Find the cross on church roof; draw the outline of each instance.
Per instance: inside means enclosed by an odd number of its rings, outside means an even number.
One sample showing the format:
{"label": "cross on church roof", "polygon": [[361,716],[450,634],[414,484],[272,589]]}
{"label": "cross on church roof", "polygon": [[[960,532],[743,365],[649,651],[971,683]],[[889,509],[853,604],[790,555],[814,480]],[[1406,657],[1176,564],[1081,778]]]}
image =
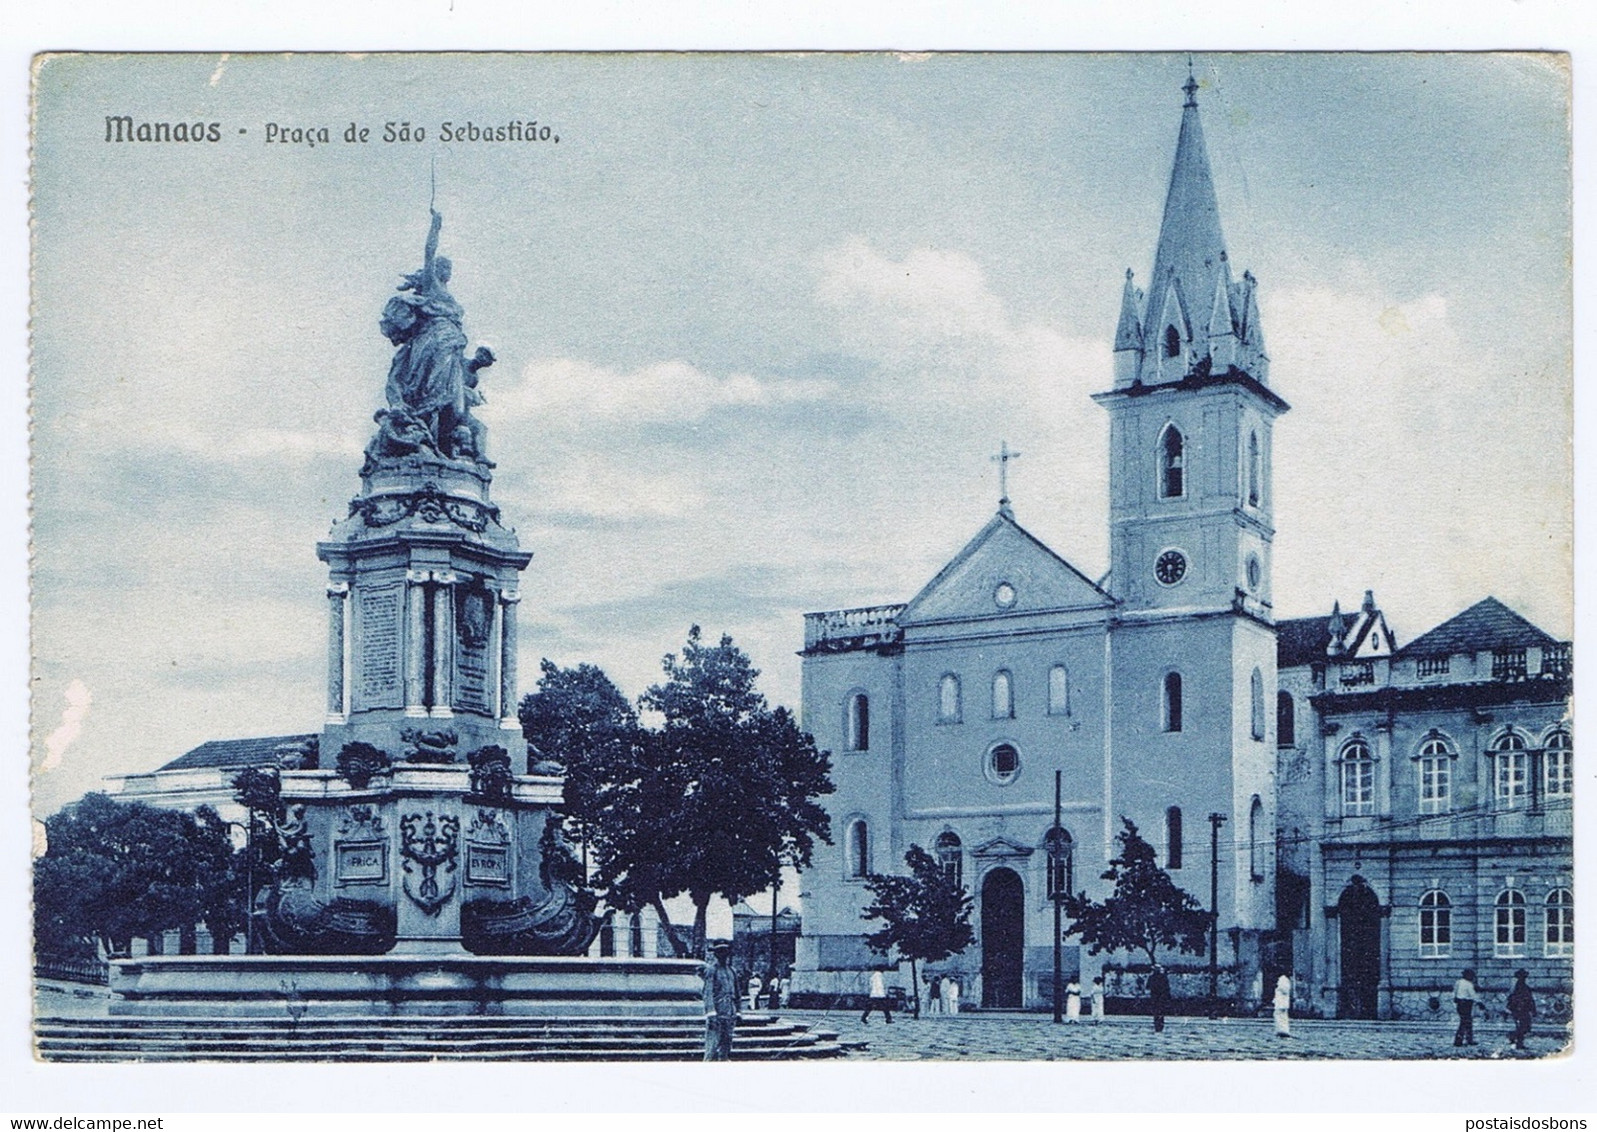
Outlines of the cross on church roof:
{"label": "cross on church roof", "polygon": [[1196,107],[1195,95],[1200,86],[1195,79],[1192,60],[1189,55],[1189,75],[1187,81],[1181,88],[1187,95],[1184,107]]}
{"label": "cross on church roof", "polygon": [[1007,464],[1011,461],[1020,458],[1021,453],[1009,450],[1007,446],[1007,441],[1002,441],[999,453],[990,459],[999,464],[1000,472],[1000,497],[999,506],[1001,512],[1009,513],[1010,505],[1007,487]]}

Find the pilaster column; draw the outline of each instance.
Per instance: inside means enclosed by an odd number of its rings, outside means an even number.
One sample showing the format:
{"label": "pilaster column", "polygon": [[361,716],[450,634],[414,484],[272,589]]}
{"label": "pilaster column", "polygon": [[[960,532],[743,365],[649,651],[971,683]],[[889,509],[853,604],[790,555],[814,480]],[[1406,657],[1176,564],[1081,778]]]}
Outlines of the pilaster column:
{"label": "pilaster column", "polygon": [[452,677],[454,654],[454,605],[452,589],[458,579],[452,572],[434,572],[432,641],[433,645],[433,694],[429,715],[436,718],[452,718]]}
{"label": "pilaster column", "polygon": [[345,707],[345,670],[347,598],[351,588],[347,582],[331,582],[326,591],[329,602],[328,674],[327,693],[327,723],[338,724],[348,719]]}
{"label": "pilaster column", "polygon": [[427,626],[426,611],[426,585],[431,573],[424,571],[411,570],[406,572],[406,618],[404,652],[404,671],[405,713],[407,717],[424,718],[428,715],[425,703],[425,665]]}
{"label": "pilaster column", "polygon": [[501,590],[499,594],[501,631],[499,667],[500,683],[500,728],[520,730],[517,697],[517,608],[520,598],[519,590]]}

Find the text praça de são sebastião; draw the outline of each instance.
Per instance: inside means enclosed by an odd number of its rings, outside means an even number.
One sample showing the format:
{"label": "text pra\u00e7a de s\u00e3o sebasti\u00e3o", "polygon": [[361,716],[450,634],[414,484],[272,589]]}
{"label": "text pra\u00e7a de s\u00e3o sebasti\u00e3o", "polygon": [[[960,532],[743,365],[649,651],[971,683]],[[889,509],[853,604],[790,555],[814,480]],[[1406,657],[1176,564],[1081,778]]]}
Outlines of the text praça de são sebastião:
{"label": "text pra\u00e7a de s\u00e3o sebasti\u00e3o", "polygon": [[[552,126],[531,119],[517,119],[491,124],[446,120],[431,129],[402,120],[389,120],[376,127],[351,121],[346,127],[306,126],[268,122],[258,134],[267,145],[300,145],[314,148],[320,145],[373,143],[424,143],[430,138],[441,143],[559,143],[560,138]],[[105,142],[184,143],[218,143],[228,137],[249,136],[248,126],[227,131],[219,121],[139,121],[128,115],[106,115],[105,120]]]}

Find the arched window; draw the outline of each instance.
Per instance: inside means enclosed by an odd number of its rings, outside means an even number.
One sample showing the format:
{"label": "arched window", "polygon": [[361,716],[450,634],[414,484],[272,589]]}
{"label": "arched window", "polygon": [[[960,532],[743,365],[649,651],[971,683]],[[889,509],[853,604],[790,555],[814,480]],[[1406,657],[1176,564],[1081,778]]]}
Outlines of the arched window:
{"label": "arched window", "polygon": [[849,697],[847,707],[847,749],[851,751],[869,751],[870,727],[869,697],[864,692],[856,692]]}
{"label": "arched window", "polygon": [[1422,814],[1441,814],[1450,810],[1451,771],[1452,752],[1445,740],[1433,734],[1421,744],[1417,763],[1419,796],[1419,809]]}
{"label": "arched window", "polygon": [[644,935],[642,913],[633,913],[629,919],[629,956],[636,957],[644,957]]}
{"label": "arched window", "polygon": [[938,836],[935,843],[935,855],[945,876],[956,887],[962,885],[962,843],[958,835],[950,831],[946,831]]}
{"label": "arched window", "polygon": [[850,878],[861,879],[870,875],[870,841],[868,823],[864,818],[855,818],[847,826],[845,841],[845,875]]}
{"label": "arched window", "polygon": [[1252,670],[1250,681],[1250,699],[1251,733],[1253,739],[1261,741],[1266,737],[1266,717],[1264,683],[1261,670],[1257,667]]}
{"label": "arched window", "polygon": [[1256,794],[1252,798],[1249,810],[1249,846],[1248,850],[1250,874],[1251,879],[1256,882],[1262,882],[1264,878],[1265,851],[1266,847],[1265,841],[1269,834],[1264,828],[1264,810],[1261,798]]}
{"label": "arched window", "polygon": [[1167,732],[1180,732],[1183,728],[1183,695],[1182,678],[1179,672],[1169,672],[1163,677],[1162,688],[1162,729]]}
{"label": "arched window", "polygon": [[1496,803],[1501,808],[1515,808],[1524,804],[1528,793],[1528,779],[1529,755],[1524,737],[1513,731],[1508,731],[1495,740],[1492,747]]}
{"label": "arched window", "polygon": [[1046,873],[1045,892],[1051,901],[1057,895],[1070,895],[1073,890],[1073,840],[1067,829],[1049,829],[1044,836],[1043,845]]}
{"label": "arched window", "polygon": [[1160,498],[1178,498],[1184,495],[1184,438],[1180,430],[1173,424],[1168,424],[1161,435],[1159,446],[1160,470]]}
{"label": "arched window", "polygon": [[1419,957],[1424,958],[1445,958],[1450,955],[1451,935],[1451,909],[1449,897],[1440,889],[1433,889],[1423,894],[1419,903]]}
{"label": "arched window", "polygon": [[1510,888],[1503,890],[1495,900],[1495,932],[1494,955],[1501,958],[1518,957],[1524,955],[1526,935],[1526,903],[1524,895],[1516,889]]}
{"label": "arched window", "polygon": [[1559,729],[1548,736],[1545,746],[1545,793],[1547,797],[1570,797],[1573,791],[1572,740],[1569,732]]}
{"label": "arched window", "polygon": [[1545,943],[1545,955],[1549,957],[1565,957],[1574,955],[1574,924],[1572,892],[1566,888],[1556,888],[1549,893],[1546,900]]}
{"label": "arched window", "polygon": [[1070,715],[1069,679],[1067,667],[1062,664],[1055,664],[1050,668],[1048,690],[1048,710],[1050,715]]}
{"label": "arched window", "polygon": [[1295,747],[1295,703],[1290,691],[1278,691],[1277,702],[1277,738],[1279,747]]}
{"label": "arched window", "polygon": [[1258,437],[1256,432],[1250,432],[1248,442],[1247,499],[1249,505],[1256,507],[1260,505],[1260,453]]}
{"label": "arched window", "polygon": [[1014,709],[1012,679],[1010,672],[1006,670],[1000,670],[993,676],[992,687],[992,715],[994,719],[1014,718]]}
{"label": "arched window", "polygon": [[960,679],[957,675],[950,673],[943,675],[939,683],[939,722],[944,723],[959,723],[962,719],[962,703]]}
{"label": "arched window", "polygon": [[1181,335],[1173,324],[1166,327],[1164,347],[1165,351],[1165,356],[1169,358],[1176,358],[1180,356],[1182,351]]}
{"label": "arched window", "polygon": [[1341,795],[1344,817],[1374,814],[1374,761],[1368,744],[1362,739],[1355,738],[1343,747],[1340,760],[1341,782]]}
{"label": "arched window", "polygon": [[1182,810],[1178,807],[1172,806],[1166,810],[1166,869],[1175,870],[1182,868],[1183,845]]}

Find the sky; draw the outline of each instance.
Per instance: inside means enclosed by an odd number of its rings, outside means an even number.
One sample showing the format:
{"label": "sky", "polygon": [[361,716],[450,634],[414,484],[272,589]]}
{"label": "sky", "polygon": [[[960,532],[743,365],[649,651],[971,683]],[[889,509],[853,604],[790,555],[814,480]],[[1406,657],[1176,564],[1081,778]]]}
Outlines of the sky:
{"label": "sky", "polygon": [[[750,652],[771,701],[797,706],[803,612],[907,600],[983,525],[996,505],[999,442],[1024,453],[1009,475],[1018,521],[1093,578],[1107,568],[1107,417],[1087,398],[1112,384],[1110,348],[1125,270],[1150,271],[1188,65],[1180,55],[441,56],[59,57],[39,71],[33,157],[33,752],[35,812],[48,813],[115,773],[153,769],[206,739],[316,731],[324,711],[326,606],[314,544],[346,510],[391,356],[376,319],[403,273],[419,268],[432,176],[468,334],[499,357],[482,381],[496,499],[534,557],[522,584],[520,671],[529,685],[541,659],[598,664],[635,697],[696,623]],[[1562,638],[1573,632],[1568,75],[1551,56],[1209,54],[1193,59],[1230,261],[1257,276],[1273,388],[1294,406],[1275,430],[1276,614],[1315,615],[1373,589],[1401,644],[1490,593]],[[221,121],[221,143],[180,146],[106,144],[105,114],[155,121]],[[514,120],[550,126],[559,143],[440,143],[440,124]],[[328,127],[330,144],[266,143],[267,126]],[[380,142],[387,121],[426,127],[424,142]],[[373,130],[366,144],[338,141],[351,121]]]}

